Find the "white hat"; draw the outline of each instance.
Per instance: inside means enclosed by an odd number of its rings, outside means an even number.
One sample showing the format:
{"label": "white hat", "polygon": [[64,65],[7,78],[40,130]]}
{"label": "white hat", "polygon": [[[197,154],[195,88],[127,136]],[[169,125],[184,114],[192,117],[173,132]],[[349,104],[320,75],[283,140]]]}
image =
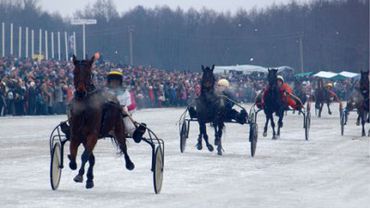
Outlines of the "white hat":
{"label": "white hat", "polygon": [[283,82],[284,82],[284,78],[280,75],[278,75],[277,78],[278,81],[279,79]]}
{"label": "white hat", "polygon": [[224,79],[220,79],[217,84],[220,86],[227,87],[231,86],[230,85],[228,80]]}

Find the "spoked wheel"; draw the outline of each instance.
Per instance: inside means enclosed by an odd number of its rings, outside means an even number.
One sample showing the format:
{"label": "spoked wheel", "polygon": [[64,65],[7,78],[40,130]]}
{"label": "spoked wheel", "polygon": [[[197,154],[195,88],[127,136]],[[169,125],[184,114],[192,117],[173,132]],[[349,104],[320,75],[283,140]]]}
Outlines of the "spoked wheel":
{"label": "spoked wheel", "polygon": [[257,123],[253,123],[251,124],[250,125],[250,131],[249,138],[251,150],[251,156],[254,157],[256,151],[258,135],[258,127]]}
{"label": "spoked wheel", "polygon": [[187,137],[188,137],[188,128],[187,123],[188,122],[184,121],[181,127],[180,136],[180,150],[182,154],[185,150]]}
{"label": "spoked wheel", "polygon": [[306,117],[305,120],[306,118],[305,125],[305,139],[307,140],[309,139],[309,135],[311,120],[311,115],[310,111],[307,111]]}
{"label": "spoked wheel", "polygon": [[61,147],[59,143],[55,143],[51,152],[51,156],[50,173],[50,181],[52,189],[52,190],[56,190],[58,188],[60,181],[62,169],[61,166],[61,156],[62,158],[61,151]]}
{"label": "spoked wheel", "polygon": [[161,190],[162,187],[163,175],[164,159],[163,161],[164,154],[162,149],[161,146],[158,146],[155,151],[154,157],[153,160],[153,176],[154,190],[156,194],[159,194]]}

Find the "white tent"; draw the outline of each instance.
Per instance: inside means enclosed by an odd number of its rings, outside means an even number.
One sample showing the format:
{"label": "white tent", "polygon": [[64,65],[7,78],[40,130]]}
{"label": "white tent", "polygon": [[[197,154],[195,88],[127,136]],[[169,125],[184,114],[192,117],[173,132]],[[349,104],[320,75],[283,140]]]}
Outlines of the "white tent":
{"label": "white tent", "polygon": [[339,73],[339,75],[349,78],[355,78],[359,76],[360,76],[360,74],[346,71],[343,71]]}
{"label": "white tent", "polygon": [[317,77],[329,79],[334,77],[338,75],[337,73],[325,71],[321,71],[317,73],[312,76]]}
{"label": "white tent", "polygon": [[[244,74],[250,74],[254,72],[267,74],[268,72],[268,68],[266,67],[255,65],[234,65],[230,66],[215,66],[214,73],[219,74],[228,73],[231,71],[238,71],[243,73]],[[294,71],[294,69],[288,66],[281,66],[279,67],[270,67],[273,68],[278,69],[279,72],[288,71]]]}

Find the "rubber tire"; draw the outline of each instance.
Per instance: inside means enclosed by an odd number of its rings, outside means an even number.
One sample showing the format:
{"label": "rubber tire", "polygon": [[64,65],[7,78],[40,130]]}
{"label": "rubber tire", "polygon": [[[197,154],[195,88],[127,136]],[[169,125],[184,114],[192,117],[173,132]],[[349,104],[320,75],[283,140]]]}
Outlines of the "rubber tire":
{"label": "rubber tire", "polygon": [[186,146],[186,142],[187,138],[188,128],[185,120],[184,123],[182,125],[180,133],[180,152],[183,153],[184,153]]}
{"label": "rubber tire", "polygon": [[311,122],[311,114],[308,110],[306,117],[305,126],[305,139],[308,140],[309,140],[309,134]]}
{"label": "rubber tire", "polygon": [[61,151],[61,147],[59,143],[55,143],[51,152],[50,174],[50,181],[52,190],[57,190],[60,182],[61,174],[62,170],[61,165],[61,156],[62,158]]}
{"label": "rubber tire", "polygon": [[257,146],[258,134],[258,127],[257,123],[254,123],[250,124],[250,131],[249,138],[250,144],[251,156],[254,157],[256,150]]}
{"label": "rubber tire", "polygon": [[163,177],[163,173],[164,159],[163,161],[164,154],[162,149],[161,146],[158,146],[155,151],[154,157],[153,160],[153,178],[154,190],[156,194],[159,194],[162,188]]}

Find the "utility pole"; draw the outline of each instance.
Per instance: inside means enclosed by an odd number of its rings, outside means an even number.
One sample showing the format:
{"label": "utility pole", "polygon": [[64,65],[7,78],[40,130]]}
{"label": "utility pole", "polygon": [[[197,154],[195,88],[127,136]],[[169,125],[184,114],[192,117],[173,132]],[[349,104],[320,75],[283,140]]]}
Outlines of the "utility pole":
{"label": "utility pole", "polygon": [[30,28],[26,27],[25,32],[25,57],[28,58],[29,52],[28,54],[29,50],[29,46],[28,48],[29,42],[29,29]]}
{"label": "utility pole", "polygon": [[56,58],[54,56],[54,32],[51,32],[51,55],[52,59]]}
{"label": "utility pole", "polygon": [[304,70],[304,62],[303,47],[303,37],[301,36],[303,36],[301,33],[299,43],[300,53],[300,57],[301,71],[303,74]]}
{"label": "utility pole", "polygon": [[134,28],[133,26],[129,26],[128,28],[129,36],[129,47],[130,61],[130,65],[132,66],[134,65],[133,56],[133,36]]}
{"label": "utility pole", "polygon": [[65,57],[66,55],[65,59],[66,57],[66,61],[68,61],[68,56],[69,58],[68,51],[68,45],[67,32],[64,32],[65,38]]}
{"label": "utility pole", "polygon": [[33,59],[34,53],[34,30],[31,30],[31,59]]}
{"label": "utility pole", "polygon": [[61,61],[61,42],[60,37],[60,33],[58,30],[57,34],[58,48],[58,60]]}
{"label": "utility pole", "polygon": [[5,57],[5,24],[3,21],[2,26],[2,56]]}
{"label": "utility pole", "polygon": [[10,37],[11,35],[10,40],[10,55],[13,56],[13,23],[11,23],[10,26]]}
{"label": "utility pole", "polygon": [[90,25],[97,24],[97,20],[95,19],[73,19],[71,22],[72,25],[82,25],[83,35],[83,59],[86,59],[86,25]]}
{"label": "utility pole", "polygon": [[39,55],[43,54],[42,53],[42,29],[39,29]]}
{"label": "utility pole", "polygon": [[48,31],[45,30],[45,59],[48,60]]}
{"label": "utility pole", "polygon": [[19,27],[19,31],[18,36],[19,34],[18,41],[18,56],[20,59],[22,55],[21,51],[22,53],[22,27]]}

